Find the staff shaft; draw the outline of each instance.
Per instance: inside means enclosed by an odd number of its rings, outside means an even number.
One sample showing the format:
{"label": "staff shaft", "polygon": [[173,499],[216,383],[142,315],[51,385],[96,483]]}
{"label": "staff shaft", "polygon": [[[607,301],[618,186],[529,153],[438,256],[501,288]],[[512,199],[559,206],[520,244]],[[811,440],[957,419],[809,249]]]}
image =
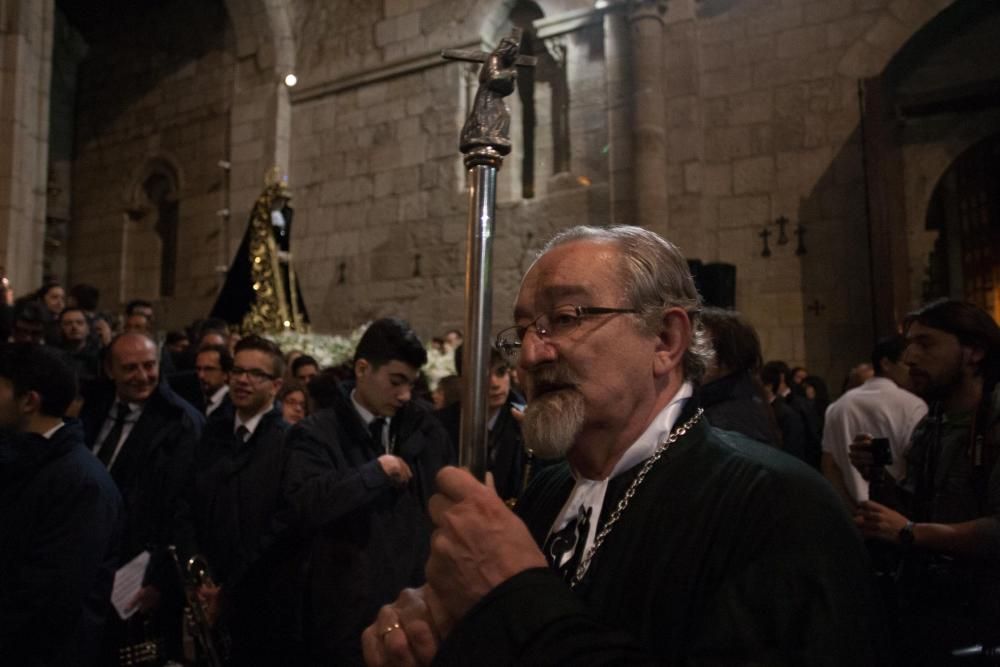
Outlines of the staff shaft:
{"label": "staff shaft", "polygon": [[463,394],[460,431],[460,465],[467,467],[478,479],[484,480],[487,468],[487,447],[488,393],[490,365],[490,336],[492,323],[492,241],[494,233],[497,166],[492,164],[470,164],[468,169],[469,201],[468,240],[466,270],[466,334],[463,347]]}

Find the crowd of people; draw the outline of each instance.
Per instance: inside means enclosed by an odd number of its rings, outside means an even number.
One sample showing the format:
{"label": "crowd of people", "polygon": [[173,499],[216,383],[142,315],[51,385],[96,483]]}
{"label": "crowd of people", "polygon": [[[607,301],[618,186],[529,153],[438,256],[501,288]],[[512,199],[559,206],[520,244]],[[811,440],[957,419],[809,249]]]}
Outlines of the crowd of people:
{"label": "crowd of people", "polygon": [[[777,359],[765,363],[754,327],[736,311],[703,307],[678,249],[639,227],[575,228],[557,234],[524,276],[510,327],[499,334],[488,363],[488,487],[456,466],[461,418],[462,332],[449,331],[431,345],[455,352],[456,372],[431,390],[421,372],[427,351],[407,322],[389,317],[370,323],[349,364],[331,368],[257,334],[241,335],[221,320],[200,320],[183,332],[159,332],[153,303],[132,300],[118,318],[100,312],[96,289],[52,283],[0,307],[0,468],[0,662],[21,665],[223,664],[235,665],[612,664],[950,664],[958,650],[979,645],[983,656],[1000,643],[1000,399],[1000,328],[983,310],[954,299],[930,303],[914,311],[851,372],[833,403],[822,379]],[[124,575],[138,561],[140,575],[129,590]]]}

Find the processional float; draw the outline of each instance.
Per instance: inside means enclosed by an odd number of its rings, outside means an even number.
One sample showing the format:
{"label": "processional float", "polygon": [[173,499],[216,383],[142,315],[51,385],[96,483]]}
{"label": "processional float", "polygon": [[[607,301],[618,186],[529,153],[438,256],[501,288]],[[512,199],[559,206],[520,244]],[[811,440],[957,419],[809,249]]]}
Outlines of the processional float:
{"label": "processional float", "polygon": [[479,86],[460,138],[460,151],[464,154],[469,202],[465,298],[466,306],[462,365],[464,377],[460,431],[459,461],[481,480],[486,479],[487,461],[488,381],[492,320],[492,241],[494,233],[496,204],[496,175],[512,146],[509,138],[510,114],[504,98],[514,92],[518,66],[534,66],[535,57],[518,55],[522,31],[516,28],[489,53],[461,50],[447,50],[441,53],[445,59],[482,63],[478,78]]}
{"label": "processional float", "polygon": [[289,330],[307,332],[309,320],[292,260],[290,245],[293,211],[290,205],[291,194],[279,170],[276,166],[265,176],[265,187],[253,205],[247,228],[210,315],[225,320],[236,330],[243,334],[277,334]]}

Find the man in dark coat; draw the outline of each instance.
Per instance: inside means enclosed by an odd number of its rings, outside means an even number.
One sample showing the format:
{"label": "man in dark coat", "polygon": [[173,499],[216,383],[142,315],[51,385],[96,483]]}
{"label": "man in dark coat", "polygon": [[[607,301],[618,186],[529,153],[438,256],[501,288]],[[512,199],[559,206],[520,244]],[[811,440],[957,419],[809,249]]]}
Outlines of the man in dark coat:
{"label": "man in dark coat", "polygon": [[[247,336],[238,343],[228,371],[231,399],[235,412],[210,417],[195,457],[195,473],[186,503],[196,529],[196,542],[221,590],[220,608],[222,621],[231,635],[232,664],[248,667],[255,665],[267,666],[293,663],[296,630],[288,603],[294,584],[288,570],[295,557],[286,513],[282,515],[281,482],[286,460],[284,438],[288,427],[274,403],[282,384],[284,364],[280,349],[273,343],[258,336]],[[210,598],[214,593],[206,586],[201,592]]]}
{"label": "man in dark coat", "polygon": [[882,665],[887,661],[881,645],[883,622],[863,546],[838,498],[813,470],[767,446],[708,427],[693,391],[709,353],[698,319],[699,299],[682,254],[658,235],[638,227],[567,229],[549,243],[523,279],[514,312],[515,326],[500,335],[501,348],[515,353],[528,404],[522,426],[527,443],[548,459],[564,452],[567,460],[542,472],[519,503],[522,522],[493,492],[464,471],[446,467],[437,477],[439,493],[429,503],[435,529],[425,587],[384,608],[364,634],[365,655],[371,665],[426,663],[432,655],[439,665],[686,665]]}
{"label": "man in dark coat", "polygon": [[762,368],[760,374],[763,383],[773,399],[772,406],[783,436],[783,444],[787,450],[803,460],[817,470],[821,469],[821,453],[822,425],[814,408],[805,396],[801,387],[790,382],[791,370],[784,361],[769,361]]}
{"label": "man in dark coat", "polygon": [[714,353],[713,361],[709,365],[698,393],[699,400],[709,422],[714,427],[736,432],[763,443],[779,446],[781,437],[773,416],[767,404],[764,389],[755,378],[762,365],[762,354],[758,336],[754,328],[738,312],[716,308],[704,308],[702,318],[711,342]]}
{"label": "man in dark coat", "polygon": [[391,600],[400,587],[421,584],[430,535],[426,504],[432,492],[434,475],[451,460],[447,433],[426,407],[411,400],[412,389],[427,353],[405,321],[384,318],[373,323],[361,338],[353,361],[357,383],[323,400],[332,403],[293,426],[288,435],[289,458],[284,487],[301,533],[310,538],[304,606],[308,664],[356,665],[361,663],[360,633],[379,606]]}
{"label": "man in dark coat", "polygon": [[0,561],[0,662],[12,665],[93,665],[97,656],[115,572],[123,509],[120,495],[106,470],[84,447],[82,430],[75,420],[63,423],[62,416],[77,393],[73,371],[58,353],[35,344],[15,343],[0,350]]}
{"label": "man in dark coat", "polygon": [[[179,603],[175,569],[166,550],[183,530],[177,523],[178,501],[192,472],[193,456],[205,419],[160,380],[156,345],[145,334],[127,333],[118,336],[109,345],[105,368],[113,383],[97,392],[86,401],[81,413],[87,445],[110,472],[124,498],[126,519],[121,552],[121,564],[127,563],[144,551],[150,551],[151,558],[142,590],[134,603],[145,613],[158,612],[156,621],[164,627],[175,623],[176,609],[170,608],[170,602]],[[111,643],[129,643],[142,637],[130,637],[124,624],[113,624]],[[161,594],[169,594],[164,606],[160,604]]]}
{"label": "man in dark coat", "polygon": [[[525,450],[520,425],[512,410],[523,410],[523,403],[515,405],[515,397],[511,390],[511,372],[508,363],[496,349],[491,349],[488,393],[488,470],[492,473],[495,486],[500,497],[508,500],[517,498],[524,489],[526,475],[530,478],[538,463],[530,452]],[[450,438],[454,457],[456,461],[460,436],[461,403],[457,402],[439,410],[435,414],[444,426]]]}

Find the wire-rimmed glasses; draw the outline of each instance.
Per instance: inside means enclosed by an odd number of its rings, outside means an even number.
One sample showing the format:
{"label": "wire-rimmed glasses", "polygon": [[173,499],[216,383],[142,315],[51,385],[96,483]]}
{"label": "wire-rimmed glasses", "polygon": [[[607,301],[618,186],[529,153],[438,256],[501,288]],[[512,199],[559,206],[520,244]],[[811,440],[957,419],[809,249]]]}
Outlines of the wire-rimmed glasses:
{"label": "wire-rimmed glasses", "polygon": [[523,340],[529,329],[533,327],[539,337],[545,339],[554,339],[568,334],[577,328],[584,319],[608,314],[639,313],[637,309],[599,307],[567,305],[559,307],[550,313],[543,313],[527,324],[509,327],[499,332],[495,340],[496,347],[511,365],[516,365]]}

